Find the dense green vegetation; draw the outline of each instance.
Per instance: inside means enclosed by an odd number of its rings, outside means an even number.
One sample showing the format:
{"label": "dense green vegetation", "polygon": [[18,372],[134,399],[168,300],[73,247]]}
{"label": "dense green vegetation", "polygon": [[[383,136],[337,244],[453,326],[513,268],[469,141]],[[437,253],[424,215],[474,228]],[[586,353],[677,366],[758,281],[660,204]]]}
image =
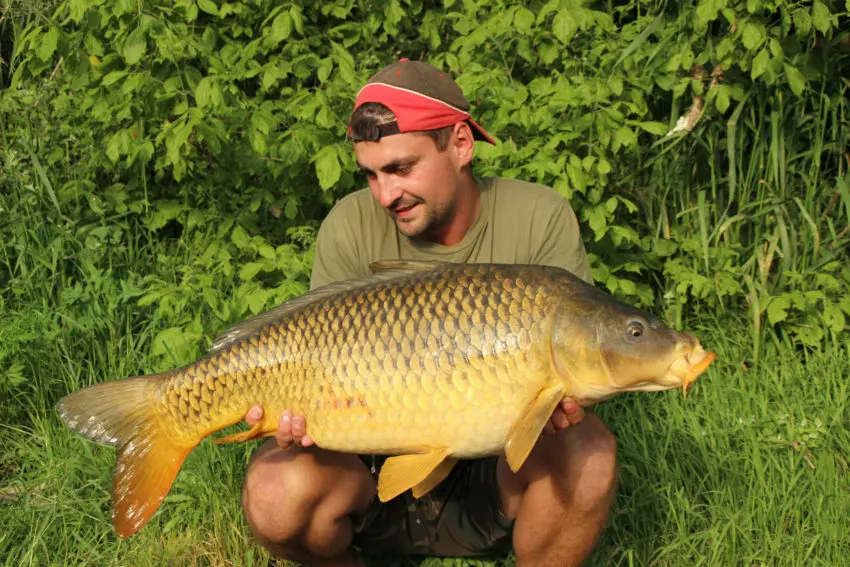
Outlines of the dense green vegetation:
{"label": "dense green vegetation", "polygon": [[196,359],[228,326],[307,290],[315,229],[335,199],[362,185],[343,131],[355,92],[370,73],[400,57],[425,58],[455,75],[498,147],[479,147],[476,171],[547,183],[570,197],[581,219],[597,285],[698,334],[720,358],[684,401],[674,393],[626,396],[599,409],[620,440],[622,482],[610,527],[594,558],[595,564],[838,564],[849,551],[848,437],[850,174],[850,2],[733,1],[663,2],[340,0],[279,3],[263,0],[0,0],[0,432],[0,557],[8,564],[266,564],[266,554],[251,544],[239,510],[238,490],[251,445],[202,447],[191,455],[162,511],[138,536],[118,543],[109,527],[109,477],[114,455],[61,429],[52,406],[61,395],[89,383],[166,369]]}

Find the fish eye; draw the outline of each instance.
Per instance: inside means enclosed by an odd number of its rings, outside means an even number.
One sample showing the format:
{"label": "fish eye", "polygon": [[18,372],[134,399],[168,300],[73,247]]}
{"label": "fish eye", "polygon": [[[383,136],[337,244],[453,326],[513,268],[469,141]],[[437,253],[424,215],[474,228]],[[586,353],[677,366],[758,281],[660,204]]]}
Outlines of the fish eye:
{"label": "fish eye", "polygon": [[637,338],[641,337],[645,331],[645,327],[641,322],[637,321],[630,321],[628,325],[627,333],[632,337]]}

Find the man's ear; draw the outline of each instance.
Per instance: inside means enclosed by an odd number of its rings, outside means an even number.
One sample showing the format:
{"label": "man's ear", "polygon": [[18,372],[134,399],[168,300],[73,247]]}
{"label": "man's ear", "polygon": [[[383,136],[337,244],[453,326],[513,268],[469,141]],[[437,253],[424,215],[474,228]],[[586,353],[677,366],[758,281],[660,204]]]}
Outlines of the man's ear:
{"label": "man's ear", "polygon": [[475,142],[472,130],[469,124],[465,120],[454,125],[451,147],[461,168],[470,164],[474,154]]}

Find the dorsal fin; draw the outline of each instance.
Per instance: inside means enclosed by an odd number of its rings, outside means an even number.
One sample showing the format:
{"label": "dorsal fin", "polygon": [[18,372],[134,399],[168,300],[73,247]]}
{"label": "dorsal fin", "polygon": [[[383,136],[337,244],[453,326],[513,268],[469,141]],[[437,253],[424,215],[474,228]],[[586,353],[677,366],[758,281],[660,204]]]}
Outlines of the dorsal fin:
{"label": "dorsal fin", "polygon": [[395,272],[400,277],[404,275],[409,275],[432,270],[451,265],[452,263],[436,261],[412,260],[384,260],[371,263],[369,267],[373,274],[383,274],[391,272]]}
{"label": "dorsal fin", "polygon": [[377,262],[369,266],[375,272],[369,276],[338,281],[320,287],[285,302],[280,305],[246,320],[234,326],[216,338],[210,348],[209,353],[214,353],[228,347],[232,344],[254,334],[270,323],[283,317],[308,305],[340,293],[399,278],[428,269],[439,267],[438,263],[395,261],[388,262]]}

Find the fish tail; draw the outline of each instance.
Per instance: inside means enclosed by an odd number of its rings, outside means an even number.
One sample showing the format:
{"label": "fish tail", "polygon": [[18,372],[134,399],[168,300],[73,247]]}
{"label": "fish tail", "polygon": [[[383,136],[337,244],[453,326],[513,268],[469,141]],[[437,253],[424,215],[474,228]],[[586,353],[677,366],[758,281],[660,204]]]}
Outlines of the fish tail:
{"label": "fish tail", "polygon": [[61,399],[56,406],[62,420],[73,431],[94,441],[114,445],[117,449],[117,457],[113,475],[113,496],[112,519],[114,528],[120,537],[128,537],[140,529],[154,514],[169,491],[185,459],[199,441],[175,438],[168,429],[177,425],[166,421],[168,414],[156,411],[157,386],[168,377],[165,373],[106,382],[76,391]]}

